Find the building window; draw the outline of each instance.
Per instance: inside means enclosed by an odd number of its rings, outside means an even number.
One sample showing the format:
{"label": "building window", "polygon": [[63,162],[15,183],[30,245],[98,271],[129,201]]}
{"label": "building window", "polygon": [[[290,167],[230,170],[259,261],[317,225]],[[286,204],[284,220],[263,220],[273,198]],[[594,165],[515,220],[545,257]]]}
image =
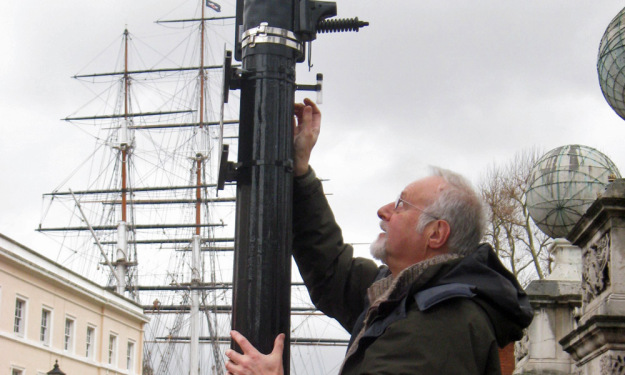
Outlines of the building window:
{"label": "building window", "polygon": [[26,300],[20,298],[16,298],[15,311],[14,328],[14,332],[23,338],[25,333],[26,315]]}
{"label": "building window", "polygon": [[134,342],[130,341],[128,342],[127,351],[127,356],[126,367],[129,371],[129,373],[133,373],[134,365],[135,346]]}
{"label": "building window", "polygon": [[108,359],[108,363],[111,364],[115,364],[116,360],[117,352],[117,336],[114,334],[110,334],[109,338]]}
{"label": "building window", "polygon": [[69,352],[73,352],[74,334],[74,319],[70,318],[66,318],[65,323],[64,345],[64,350]]}
{"label": "building window", "polygon": [[11,369],[11,375],[24,375],[24,370],[19,368],[15,368],[13,366]]}
{"label": "building window", "polygon": [[86,357],[90,359],[93,359],[94,354],[95,332],[95,328],[91,326],[87,326],[86,341]]}
{"label": "building window", "polygon": [[50,309],[42,308],[41,318],[40,341],[45,345],[49,345],[50,343],[51,318],[52,313]]}

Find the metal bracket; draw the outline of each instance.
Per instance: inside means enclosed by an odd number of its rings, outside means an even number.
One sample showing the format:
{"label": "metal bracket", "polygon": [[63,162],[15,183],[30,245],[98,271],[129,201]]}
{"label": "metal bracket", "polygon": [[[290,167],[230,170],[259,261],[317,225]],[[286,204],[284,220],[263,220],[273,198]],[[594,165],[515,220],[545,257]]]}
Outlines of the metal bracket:
{"label": "metal bracket", "polygon": [[304,53],[304,44],[297,38],[293,32],[285,29],[269,26],[267,22],[262,22],[259,26],[248,30],[243,33],[241,44],[243,48],[246,47],[254,48],[258,44],[274,44],[283,45],[296,50],[302,54]]}
{"label": "metal bracket", "polygon": [[229,90],[237,90],[241,88],[241,80],[242,70],[238,66],[233,68],[232,63],[232,51],[226,50],[224,56],[223,81],[222,94],[223,92],[223,102],[228,104],[229,94]]}
{"label": "metal bracket", "polygon": [[219,190],[224,190],[226,180],[228,182],[237,181],[238,174],[235,163],[228,161],[229,148],[229,144],[223,144],[222,148],[219,166],[219,171],[218,175],[217,188]]}
{"label": "metal bracket", "polygon": [[322,97],[323,79],[323,74],[319,73],[316,76],[317,83],[315,85],[297,84],[296,85],[296,90],[305,91],[316,91],[317,95],[316,103],[321,105],[322,101]]}
{"label": "metal bracket", "polygon": [[253,160],[237,163],[228,161],[229,145],[225,144],[222,147],[222,151],[219,166],[219,170],[217,186],[217,190],[223,190],[225,186],[225,182],[237,181],[239,176],[240,170],[243,168],[248,168],[258,166],[264,166],[269,165],[284,168],[288,173],[292,173],[293,169],[293,159],[281,160]]}
{"label": "metal bracket", "polygon": [[318,24],[327,18],[337,16],[337,9],[336,2],[332,2],[311,0],[299,0],[299,14],[296,20],[297,23],[295,29],[296,33],[304,41],[308,42],[313,41],[316,37]]}
{"label": "metal bracket", "polygon": [[253,160],[245,162],[237,163],[233,163],[237,171],[242,168],[247,168],[257,166],[266,166],[266,165],[279,167],[283,167],[288,172],[292,172],[293,168],[293,160],[290,159],[284,160],[269,161],[260,159],[262,160]]}

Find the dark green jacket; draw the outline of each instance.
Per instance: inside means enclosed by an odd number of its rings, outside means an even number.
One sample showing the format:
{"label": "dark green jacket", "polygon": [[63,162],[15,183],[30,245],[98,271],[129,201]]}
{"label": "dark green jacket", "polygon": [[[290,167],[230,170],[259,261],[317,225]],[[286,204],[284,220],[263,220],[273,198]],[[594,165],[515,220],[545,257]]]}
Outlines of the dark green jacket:
{"label": "dark green jacket", "polygon": [[[368,321],[356,351],[345,360],[340,374],[501,374],[497,348],[522,337],[522,329],[530,324],[533,314],[526,295],[516,280],[501,264],[490,247],[484,244],[473,255],[441,263],[429,268],[407,289],[406,293],[381,305],[372,319]],[[362,330],[364,315],[369,307],[367,290],[375,280],[390,275],[386,267],[379,267],[370,259],[354,258],[352,246],[343,243],[342,235],[327,202],[320,183],[311,170],[307,175],[294,179],[294,236],[293,255],[315,306],[329,316],[334,318],[355,337]]]}

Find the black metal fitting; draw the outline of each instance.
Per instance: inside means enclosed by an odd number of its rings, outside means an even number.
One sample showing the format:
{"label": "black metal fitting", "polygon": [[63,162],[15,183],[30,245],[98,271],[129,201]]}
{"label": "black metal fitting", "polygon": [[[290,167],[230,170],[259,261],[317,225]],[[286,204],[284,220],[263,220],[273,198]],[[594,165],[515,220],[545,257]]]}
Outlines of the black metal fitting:
{"label": "black metal fitting", "polygon": [[295,20],[296,23],[294,32],[302,41],[306,42],[314,40],[316,37],[318,24],[327,18],[329,18],[337,15],[337,10],[336,3],[332,2],[309,0],[299,0],[299,12],[298,16]]}
{"label": "black metal fitting", "polygon": [[227,182],[237,181],[238,173],[237,168],[235,162],[228,162],[229,148],[229,144],[223,144],[221,152],[218,178],[217,187],[218,190],[224,190],[225,184]]}
{"label": "black metal fitting", "polygon": [[232,66],[232,51],[226,50],[224,58],[223,79],[223,99],[224,103],[228,103],[230,90],[237,90],[241,88],[241,81],[242,71],[239,66]]}
{"label": "black metal fitting", "polygon": [[343,32],[353,31],[358,32],[360,28],[364,27],[369,25],[369,23],[364,21],[360,21],[357,17],[349,19],[336,19],[324,20],[318,23],[317,28],[317,33]]}

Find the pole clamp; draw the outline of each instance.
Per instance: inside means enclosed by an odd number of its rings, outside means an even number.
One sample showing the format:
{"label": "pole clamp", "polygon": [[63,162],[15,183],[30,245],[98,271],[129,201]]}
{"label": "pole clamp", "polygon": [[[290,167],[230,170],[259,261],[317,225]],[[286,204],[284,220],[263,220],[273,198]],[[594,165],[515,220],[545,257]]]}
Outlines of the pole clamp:
{"label": "pole clamp", "polygon": [[262,22],[260,26],[249,29],[243,33],[241,43],[242,47],[247,47],[254,48],[258,44],[276,44],[283,45],[296,50],[303,54],[304,52],[304,44],[297,38],[293,32],[285,29],[274,27],[270,27],[267,22]]}
{"label": "pole clamp", "polygon": [[237,181],[242,168],[249,168],[257,166],[266,166],[266,165],[284,168],[287,173],[293,173],[293,159],[281,160],[265,160],[261,159],[235,163],[235,162],[228,161],[229,149],[229,144],[222,144],[222,151],[219,164],[219,169],[217,186],[217,190],[224,190],[225,184],[227,182]]}

